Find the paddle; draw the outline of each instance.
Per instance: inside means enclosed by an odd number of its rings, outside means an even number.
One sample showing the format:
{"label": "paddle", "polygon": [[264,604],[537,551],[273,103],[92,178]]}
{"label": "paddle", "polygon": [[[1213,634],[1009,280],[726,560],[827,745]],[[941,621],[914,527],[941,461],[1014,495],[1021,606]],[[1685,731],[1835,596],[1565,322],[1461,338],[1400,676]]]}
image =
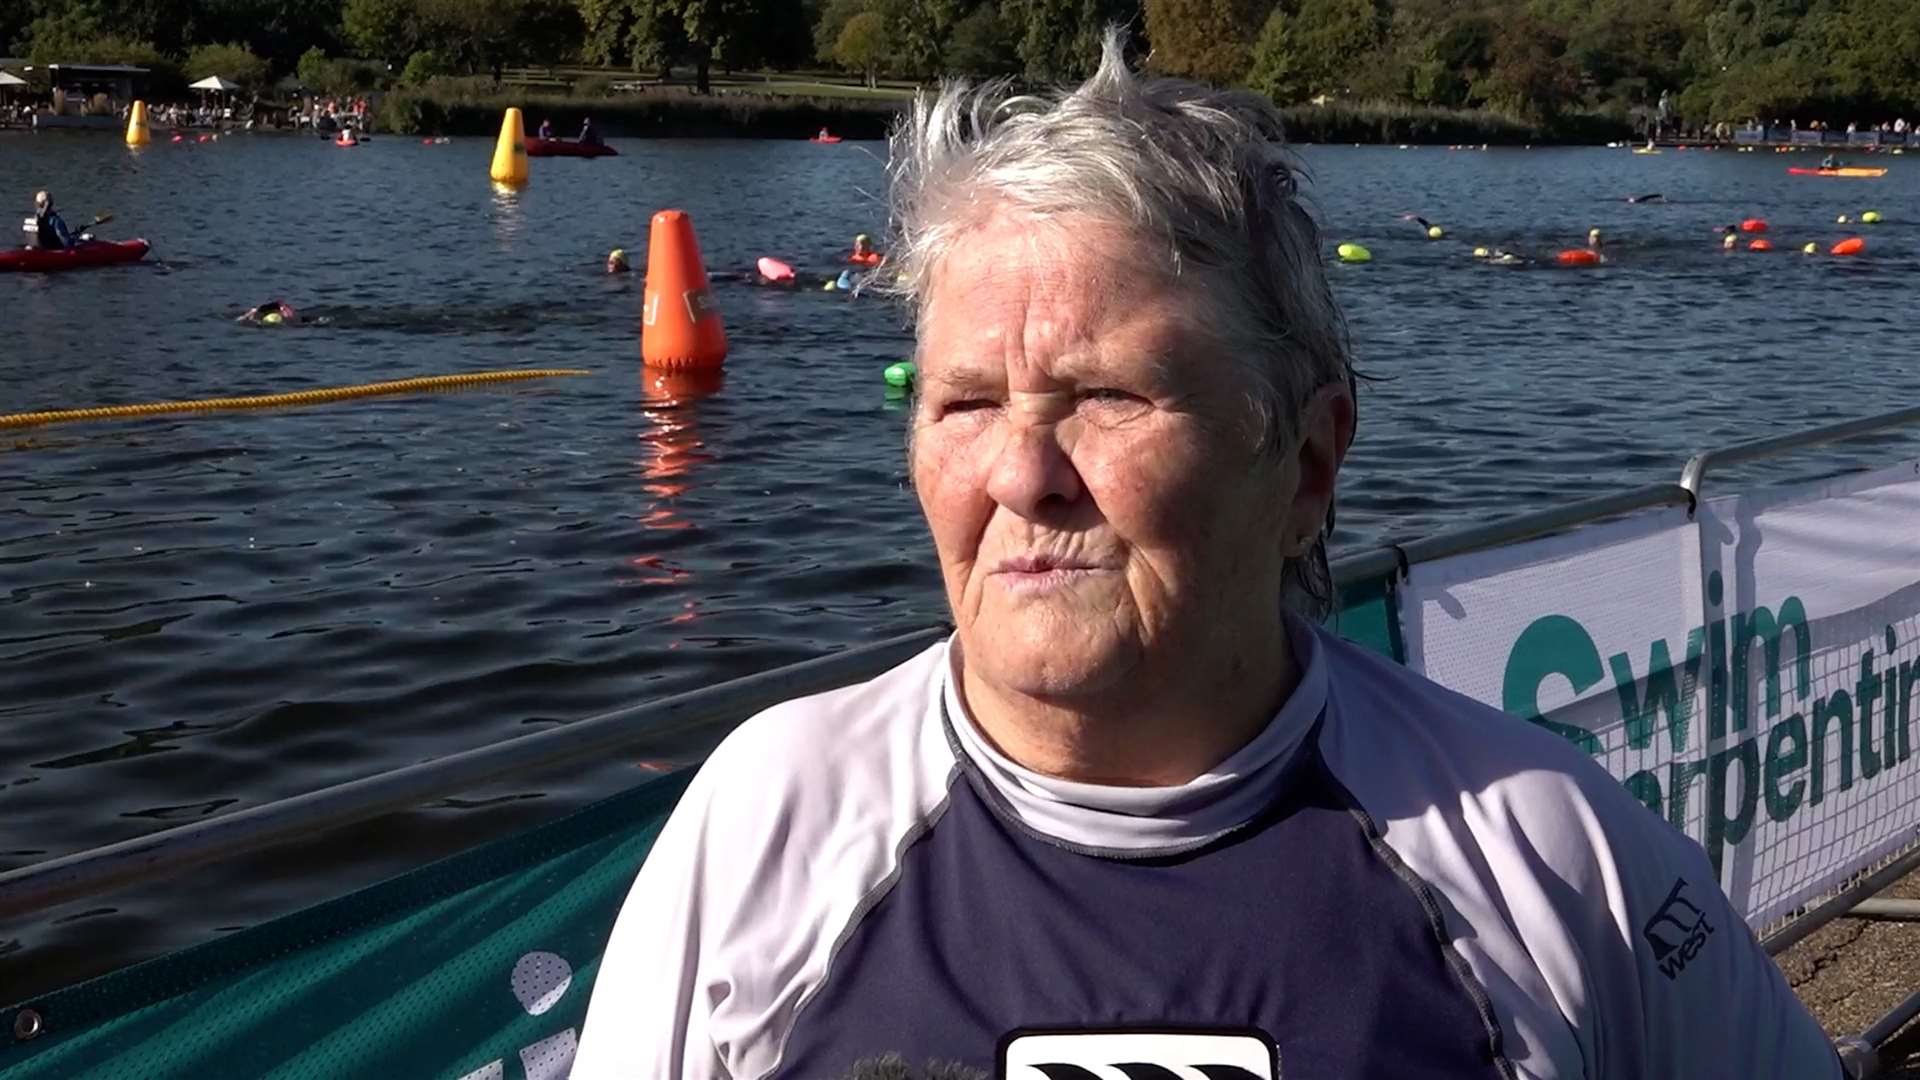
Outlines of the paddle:
{"label": "paddle", "polygon": [[88,235],[93,228],[111,222],[114,218],[114,214],[109,212],[99,215],[93,220],[74,233],[76,244],[85,239],[91,239]]}

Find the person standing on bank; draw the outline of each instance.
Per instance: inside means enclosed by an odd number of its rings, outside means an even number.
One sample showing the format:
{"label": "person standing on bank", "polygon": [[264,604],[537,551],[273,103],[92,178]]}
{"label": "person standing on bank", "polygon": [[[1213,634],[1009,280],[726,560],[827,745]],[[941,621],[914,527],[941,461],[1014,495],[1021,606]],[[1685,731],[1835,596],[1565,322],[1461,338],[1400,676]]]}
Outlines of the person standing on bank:
{"label": "person standing on bank", "polygon": [[1050,1063],[1223,1067],[1222,1030],[1261,1059],[1232,1077],[1832,1078],[1838,1055],[1717,887],[1705,854],[1559,737],[1454,694],[1319,627],[1333,600],[1326,550],[1338,473],[1356,426],[1356,379],[1277,112],[1264,98],[1131,74],[1111,32],[1099,70],[1080,88],[1037,97],[955,86],[917,104],[892,141],[896,286],[916,305],[919,379],[908,454],[957,629],[951,638],[868,683],[775,706],[734,731],[693,779],[641,871],[603,956],[573,1077],[829,1078],[873,1072],[875,1061],[950,1062],[984,1073],[1045,1029]]}

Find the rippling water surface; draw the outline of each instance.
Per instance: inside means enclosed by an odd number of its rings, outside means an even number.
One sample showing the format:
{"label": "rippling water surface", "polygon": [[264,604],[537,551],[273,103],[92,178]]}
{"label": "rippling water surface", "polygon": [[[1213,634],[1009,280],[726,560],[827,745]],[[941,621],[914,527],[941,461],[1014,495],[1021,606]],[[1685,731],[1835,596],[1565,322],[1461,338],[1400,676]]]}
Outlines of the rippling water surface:
{"label": "rippling water surface", "polygon": [[[81,424],[0,434],[0,870],[191,821],[922,626],[943,616],[938,580],[900,456],[903,412],[883,395],[878,371],[911,348],[902,314],[873,298],[716,284],[733,351],[718,386],[644,387],[637,366],[638,275],[612,280],[598,271],[606,249],[624,245],[642,266],[648,214],[672,205],[692,213],[711,270],[744,269],[768,253],[830,277],[854,233],[882,231],[880,146],[758,142],[627,142],[614,160],[541,160],[521,195],[497,196],[484,179],[491,145],[380,139],[349,152],[322,141],[264,136],[130,151],[99,135],[0,135],[0,176],[19,203],[51,186],[74,223],[111,209],[107,236],[145,235],[155,248],[145,265],[47,277],[0,275],[0,412],[305,389],[417,375],[531,367],[588,367],[591,376],[308,408]],[[1341,505],[1341,551],[1671,477],[1694,449],[1913,404],[1920,396],[1920,162],[1894,158],[1880,182],[1788,177],[1784,154],[1306,149],[1330,237],[1367,244],[1375,262],[1330,268],[1369,383]],[[608,793],[662,762],[619,761],[496,785],[310,844],[0,927],[1,998],[16,997],[316,900]],[[1607,236],[1608,265],[1592,270],[1479,266],[1467,253],[1477,243],[1548,255],[1597,227]],[[1747,472],[1745,481],[1806,476],[1878,461],[1913,444],[1882,440]],[[1847,236],[1836,215],[1883,212],[1860,260],[1800,256],[1799,244]],[[330,322],[275,331],[234,325],[240,310],[277,296]],[[1723,253],[1713,227],[1756,214],[1770,220],[1775,253]],[[1405,213],[1442,223],[1449,237],[1427,242]],[[1624,196],[1657,191],[1669,201],[1631,206]]]}

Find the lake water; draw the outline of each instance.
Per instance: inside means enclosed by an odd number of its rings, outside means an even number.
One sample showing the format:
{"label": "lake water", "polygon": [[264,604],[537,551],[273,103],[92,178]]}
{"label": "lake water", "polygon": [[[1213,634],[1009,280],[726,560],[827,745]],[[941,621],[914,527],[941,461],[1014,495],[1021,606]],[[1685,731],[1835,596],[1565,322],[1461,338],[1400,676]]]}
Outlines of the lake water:
{"label": "lake water", "polygon": [[[902,313],[872,298],[715,285],[733,347],[721,385],[664,399],[643,386],[638,366],[639,275],[609,279],[598,270],[607,249],[623,245],[642,266],[649,214],[673,205],[693,214],[710,270],[741,270],[766,253],[830,276],[854,233],[883,231],[879,144],[627,141],[613,160],[539,160],[523,193],[500,197],[486,181],[490,141],[431,145],[388,137],[348,151],[316,139],[258,136],[129,151],[109,136],[0,134],[0,185],[24,215],[35,188],[52,187],[73,223],[114,211],[102,235],[152,240],[146,264],[82,274],[0,277],[0,412],[318,388],[409,376],[530,367],[588,367],[588,377],[271,412],[209,414],[0,432],[0,870],[249,806],[925,625],[944,616],[935,568],[903,469],[901,403],[887,400],[878,373],[911,349]],[[1369,383],[1342,496],[1337,553],[1676,475],[1692,450],[1912,404],[1920,397],[1920,159],[1887,158],[1883,181],[1788,177],[1786,154],[1306,148],[1330,238],[1369,245],[1375,262],[1330,268]],[[495,786],[318,840],[307,850],[248,860],[0,927],[0,998],[13,999],[329,896],[618,789],[658,764],[622,761]],[[1467,255],[1475,243],[1546,253],[1605,233],[1610,263],[1593,270],[1485,267]],[[1913,442],[1882,441],[1748,472],[1748,480],[1796,478],[1882,460]],[[1835,216],[1881,210],[1864,259],[1805,257],[1797,246],[1847,236]],[[278,296],[330,324],[273,330],[234,325],[240,310]],[[1775,253],[1723,253],[1714,226],[1758,214],[1771,222]],[[1443,224],[1447,239],[1427,242],[1407,213]],[[1624,196],[1659,191],[1667,203],[1629,205]]]}

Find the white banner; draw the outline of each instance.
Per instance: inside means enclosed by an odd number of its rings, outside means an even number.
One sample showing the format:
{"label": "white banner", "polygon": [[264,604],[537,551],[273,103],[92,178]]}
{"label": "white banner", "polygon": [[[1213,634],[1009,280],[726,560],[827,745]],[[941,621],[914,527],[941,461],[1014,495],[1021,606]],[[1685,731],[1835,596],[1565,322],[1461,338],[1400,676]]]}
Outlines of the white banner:
{"label": "white banner", "polygon": [[1914,839],[1920,824],[1920,768],[1912,764],[1915,692],[1920,692],[1920,463],[1911,463],[1800,488],[1710,501],[1699,513],[1707,606],[1714,654],[1730,658],[1711,671],[1727,692],[1709,695],[1708,728],[1716,749],[1711,775],[1724,775],[1724,833],[1716,838],[1735,853],[1722,869],[1724,885],[1756,923],[1787,913]]}
{"label": "white banner", "polygon": [[1640,800],[1704,846],[1734,902],[1754,926],[1765,925],[1914,838],[1920,826],[1920,767],[1910,768],[1914,698],[1920,691],[1920,466],[1911,463],[1825,483],[1709,502],[1692,521],[1677,507],[1558,536],[1413,567],[1399,606],[1410,666],[1456,690],[1554,729],[1588,750]]}

